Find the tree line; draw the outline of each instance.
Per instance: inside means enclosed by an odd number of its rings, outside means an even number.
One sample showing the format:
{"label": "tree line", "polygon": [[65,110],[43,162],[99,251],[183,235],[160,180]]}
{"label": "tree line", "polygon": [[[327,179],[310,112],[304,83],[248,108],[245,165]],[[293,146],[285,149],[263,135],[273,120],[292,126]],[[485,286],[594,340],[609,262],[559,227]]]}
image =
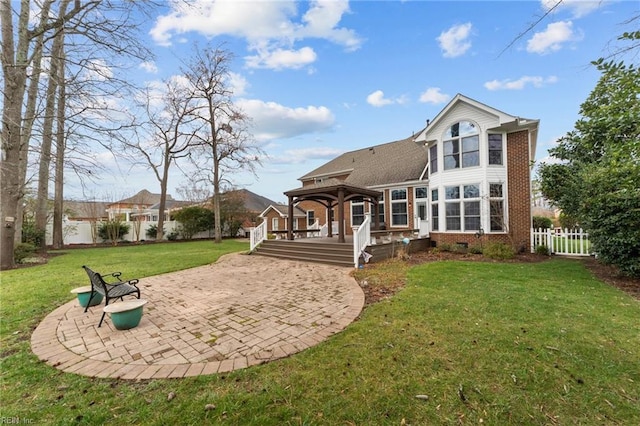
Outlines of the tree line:
{"label": "tree line", "polygon": [[53,191],[53,247],[61,247],[63,243],[62,224],[65,174],[71,173],[77,176],[85,189],[89,189],[105,170],[96,153],[107,148],[115,155],[142,162],[158,180],[161,192],[160,212],[164,209],[169,178],[178,162],[190,162],[192,183],[212,187],[216,242],[221,240],[220,194],[232,185],[230,172],[240,169],[253,170],[262,154],[248,130],[249,118],[234,103],[229,76],[233,54],[220,45],[197,47],[177,75],[153,86],[139,87],[129,78],[131,69],[154,58],[152,53],[140,40],[139,27],[151,17],[156,5],[150,1],[129,2],[101,0],[0,0],[0,33],[2,40],[1,60],[3,76],[0,181],[0,270],[15,267],[14,246],[22,240],[22,222],[26,193],[35,193],[35,227],[42,231],[50,217],[49,200]]}

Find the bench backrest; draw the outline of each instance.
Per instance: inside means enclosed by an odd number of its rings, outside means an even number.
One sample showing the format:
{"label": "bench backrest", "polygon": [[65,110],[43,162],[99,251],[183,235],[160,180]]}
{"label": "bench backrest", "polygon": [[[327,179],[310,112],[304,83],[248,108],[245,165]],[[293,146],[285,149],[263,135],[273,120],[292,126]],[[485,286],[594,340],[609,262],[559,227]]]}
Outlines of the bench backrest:
{"label": "bench backrest", "polygon": [[87,266],[83,266],[88,275],[90,279],[93,290],[105,296],[107,295],[107,287],[106,283],[102,277],[99,273],[95,272],[88,267]]}

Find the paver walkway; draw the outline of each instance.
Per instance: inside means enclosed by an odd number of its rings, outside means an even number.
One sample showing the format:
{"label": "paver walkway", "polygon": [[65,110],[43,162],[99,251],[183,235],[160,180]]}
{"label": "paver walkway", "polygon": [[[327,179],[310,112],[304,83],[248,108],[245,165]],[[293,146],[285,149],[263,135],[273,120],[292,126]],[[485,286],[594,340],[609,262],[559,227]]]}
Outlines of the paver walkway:
{"label": "paver walkway", "polygon": [[31,343],[33,352],[41,359],[63,371],[94,377],[130,379],[175,378],[226,372],[289,356],[314,345],[343,329],[359,315],[364,304],[364,294],[350,274],[351,269],[319,264],[281,260],[258,256],[233,254],[222,257],[216,264],[141,279],[139,285],[143,299],[149,300],[139,326],[129,330],[116,330],[107,316],[101,328],[97,328],[104,304],[89,308],[87,314],[75,299],[56,309],[43,320],[33,333]]}

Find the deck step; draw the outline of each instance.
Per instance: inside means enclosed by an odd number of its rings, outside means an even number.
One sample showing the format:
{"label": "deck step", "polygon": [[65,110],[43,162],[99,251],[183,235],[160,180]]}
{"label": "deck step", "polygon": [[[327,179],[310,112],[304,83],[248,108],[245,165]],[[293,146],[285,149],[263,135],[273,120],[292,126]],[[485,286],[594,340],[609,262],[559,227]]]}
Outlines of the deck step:
{"label": "deck step", "polygon": [[257,255],[266,256],[277,258],[294,260],[329,264],[339,266],[354,267],[352,249],[351,244],[303,242],[283,240],[265,240],[261,244],[253,253]]}

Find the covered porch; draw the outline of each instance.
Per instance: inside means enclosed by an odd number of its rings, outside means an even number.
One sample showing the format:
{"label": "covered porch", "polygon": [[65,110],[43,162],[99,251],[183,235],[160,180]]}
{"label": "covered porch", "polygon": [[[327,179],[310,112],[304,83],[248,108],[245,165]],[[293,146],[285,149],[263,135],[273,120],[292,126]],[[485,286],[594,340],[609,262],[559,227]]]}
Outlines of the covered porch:
{"label": "covered porch", "polygon": [[[379,219],[379,200],[383,192],[346,184],[331,178],[329,182],[318,183],[285,192],[285,194],[288,198],[288,213],[287,240],[294,240],[293,212],[294,206],[298,203],[304,201],[313,201],[318,203],[325,207],[327,220],[329,223],[333,209],[337,207],[338,235],[338,243],[346,243],[345,232],[345,202],[357,199],[362,199],[363,201],[371,204],[372,208],[374,220],[373,229],[378,230],[380,226]],[[329,226],[327,238],[333,238],[332,226]]]}

